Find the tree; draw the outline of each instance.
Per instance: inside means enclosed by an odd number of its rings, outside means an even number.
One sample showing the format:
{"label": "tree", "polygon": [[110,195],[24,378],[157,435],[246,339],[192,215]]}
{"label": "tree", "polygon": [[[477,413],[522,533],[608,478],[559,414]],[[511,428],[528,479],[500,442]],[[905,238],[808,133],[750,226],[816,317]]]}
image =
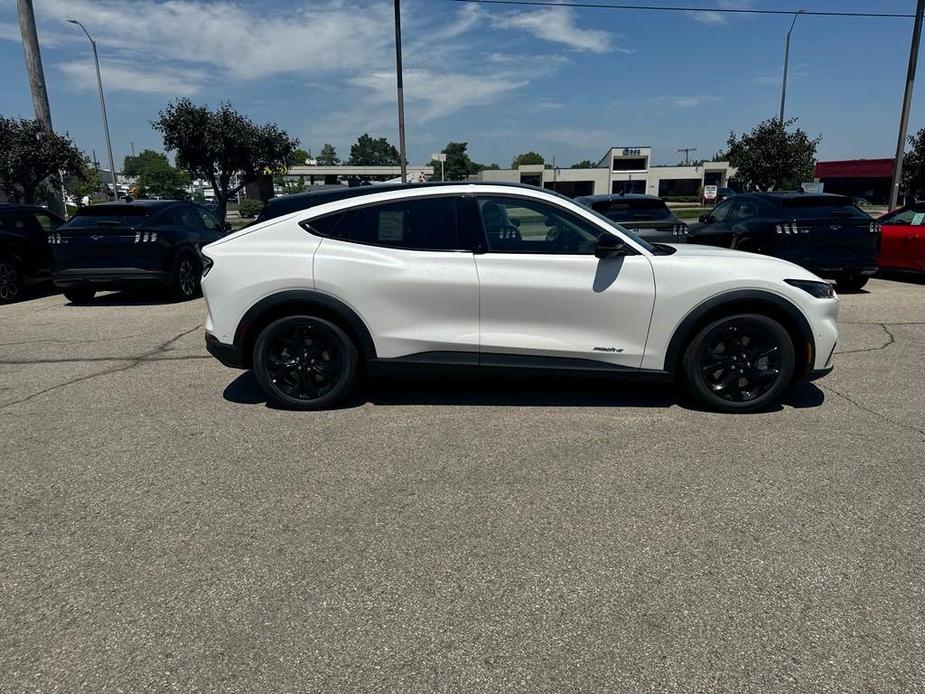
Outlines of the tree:
{"label": "tree", "polygon": [[331,166],[340,164],[340,160],[333,145],[326,143],[322,147],[320,152],[316,160],[316,164],[320,166]]}
{"label": "tree", "polygon": [[312,158],[311,153],[301,148],[296,148],[293,152],[293,161],[295,165],[305,165],[308,160]]}
{"label": "tree", "polygon": [[521,165],[527,165],[544,164],[545,162],[544,157],[536,152],[531,151],[519,154],[513,158],[511,166],[512,169],[516,169]]}
{"label": "tree", "polygon": [[0,180],[9,199],[34,204],[40,186],[51,176],[60,172],[66,175],[79,175],[84,169],[84,157],[67,134],[63,135],[48,131],[39,120],[7,118],[0,116]]}
{"label": "tree", "polygon": [[911,149],[904,154],[901,185],[901,189],[904,195],[917,200],[925,198],[925,127],[907,138]]}
{"label": "tree", "polygon": [[570,168],[575,169],[586,169],[595,168],[595,164],[589,160],[583,160],[570,166]]}
{"label": "tree", "polygon": [[727,142],[728,147],[725,157],[737,171],[734,180],[745,191],[762,191],[786,189],[797,189],[801,183],[812,179],[815,162],[816,150],[822,136],[811,139],[799,127],[788,133],[788,128],[794,125],[796,119],[789,120],[782,124],[778,118],[762,121],[749,133],[743,133],[740,138],[731,132]]}
{"label": "tree", "polygon": [[190,179],[189,174],[172,166],[165,154],[146,148],[137,155],[125,157],[122,170],[123,175],[137,177],[137,188],[139,197],[157,197],[171,199],[182,199],[186,197]]}
{"label": "tree", "polygon": [[215,112],[204,106],[195,105],[185,98],[170,102],[151,125],[163,135],[165,149],[177,151],[177,163],[192,174],[207,179],[214,190],[220,221],[225,219],[228,199],[246,185],[263,175],[285,169],[292,165],[299,139],[292,138],[274,123],[258,125],[245,116],[236,112],[229,103],[223,102]]}
{"label": "tree", "polygon": [[103,185],[97,170],[91,163],[88,158],[84,158],[82,170],[76,174],[71,174],[65,177],[65,188],[69,195],[74,197],[76,207],[81,208],[83,197],[91,197],[95,194],[101,192]]}
{"label": "tree", "polygon": [[[467,152],[467,142],[449,142],[442,152],[446,154],[446,160],[443,164],[444,180],[455,181],[465,180],[471,175],[478,173],[482,168],[476,162],[472,161]],[[432,159],[429,164],[434,169],[433,180],[440,180],[441,162]]]}
{"label": "tree", "polygon": [[365,133],[358,138],[356,143],[351,146],[349,164],[356,166],[396,166],[400,164],[400,155],[397,149],[387,141],[385,137],[374,139]]}

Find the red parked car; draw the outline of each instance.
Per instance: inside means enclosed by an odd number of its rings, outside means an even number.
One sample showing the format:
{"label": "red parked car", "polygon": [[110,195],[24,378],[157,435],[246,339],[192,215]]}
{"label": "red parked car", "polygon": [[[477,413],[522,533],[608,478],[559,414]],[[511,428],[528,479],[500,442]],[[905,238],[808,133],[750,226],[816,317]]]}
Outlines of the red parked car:
{"label": "red parked car", "polygon": [[882,227],[881,245],[879,263],[879,268],[925,272],[925,202],[919,202],[895,210],[886,214],[879,219]]}

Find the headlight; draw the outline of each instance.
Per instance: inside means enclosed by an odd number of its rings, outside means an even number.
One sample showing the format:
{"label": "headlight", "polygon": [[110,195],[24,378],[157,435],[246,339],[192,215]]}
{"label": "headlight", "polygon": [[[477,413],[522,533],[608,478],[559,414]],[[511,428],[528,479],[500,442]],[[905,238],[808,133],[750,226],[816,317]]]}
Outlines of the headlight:
{"label": "headlight", "polygon": [[801,289],[816,298],[825,299],[835,298],[835,292],[833,287],[829,282],[789,279],[786,279],[785,282],[790,285]]}

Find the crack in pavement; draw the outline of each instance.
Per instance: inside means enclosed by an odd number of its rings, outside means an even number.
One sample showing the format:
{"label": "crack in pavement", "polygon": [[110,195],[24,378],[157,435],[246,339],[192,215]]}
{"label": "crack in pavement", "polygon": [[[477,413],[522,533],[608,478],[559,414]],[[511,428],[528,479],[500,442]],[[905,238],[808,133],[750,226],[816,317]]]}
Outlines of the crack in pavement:
{"label": "crack in pavement", "polygon": [[[176,361],[180,359],[172,358],[157,359],[153,357],[163,352],[169,351],[169,347],[182,338],[202,328],[202,323],[178,334],[151,350],[137,357],[127,359],[111,358],[89,358],[85,361],[128,362],[118,366],[98,372],[74,378],[60,384],[46,388],[23,398],[0,405],[0,412],[13,406],[27,402],[50,392],[78,383],[98,377],[129,370],[143,363],[150,361]],[[57,363],[73,362],[77,360],[61,360]],[[39,361],[26,363],[56,363]]]}
{"label": "crack in pavement", "polygon": [[17,346],[31,344],[51,343],[70,344],[91,344],[104,342],[119,341],[150,335],[153,333],[141,333],[141,334],[119,337],[92,339],[66,340],[51,338],[33,340],[29,340],[17,342],[8,342],[0,343],[0,347],[5,346]]}
{"label": "crack in pavement", "polygon": [[836,395],[863,411],[876,416],[890,423],[899,428],[919,434],[925,440],[925,430],[894,420],[871,408],[864,405],[830,386],[820,383],[816,383],[817,387]]}
{"label": "crack in pavement", "polygon": [[876,347],[855,349],[840,351],[836,350],[835,354],[840,355],[867,352],[882,351],[896,342],[896,336],[885,326],[890,325],[898,325],[891,323],[859,323],[857,324],[874,325],[878,326],[887,334],[887,341],[883,344]]}

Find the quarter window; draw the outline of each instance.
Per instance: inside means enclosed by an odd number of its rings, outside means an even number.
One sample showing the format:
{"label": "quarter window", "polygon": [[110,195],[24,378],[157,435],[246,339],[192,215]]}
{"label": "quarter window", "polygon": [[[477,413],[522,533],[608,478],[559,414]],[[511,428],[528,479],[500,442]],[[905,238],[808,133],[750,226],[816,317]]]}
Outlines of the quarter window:
{"label": "quarter window", "polygon": [[454,198],[439,197],[437,198],[411,199],[363,207],[350,211],[310,220],[307,224],[313,231],[322,236],[371,245],[417,250],[461,250],[456,215],[456,202]]}
{"label": "quarter window", "polygon": [[46,232],[50,232],[56,229],[60,224],[60,222],[46,213],[37,211],[32,213],[41,228]]}
{"label": "quarter window", "polygon": [[720,222],[721,223],[726,221],[728,217],[734,201],[728,201],[716,206],[710,215],[712,223]]}
{"label": "quarter window", "polygon": [[603,231],[596,226],[559,208],[524,198],[484,197],[477,200],[488,248],[493,252],[560,254],[593,254],[597,246],[597,239]]}

